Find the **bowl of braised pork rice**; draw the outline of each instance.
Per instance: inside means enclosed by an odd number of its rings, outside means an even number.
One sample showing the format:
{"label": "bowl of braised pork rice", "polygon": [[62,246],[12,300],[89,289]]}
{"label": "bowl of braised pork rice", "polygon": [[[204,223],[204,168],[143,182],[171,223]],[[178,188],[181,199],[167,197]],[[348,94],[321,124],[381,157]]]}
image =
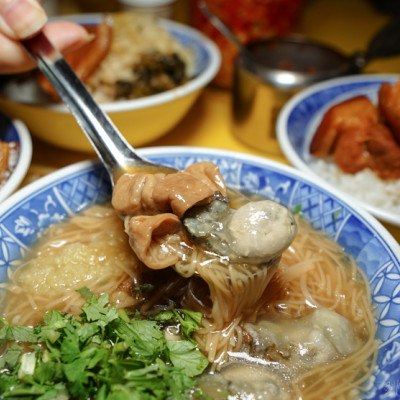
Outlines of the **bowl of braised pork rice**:
{"label": "bowl of braised pork rice", "polygon": [[[177,125],[192,107],[204,88],[215,77],[220,65],[220,53],[215,44],[201,33],[187,25],[173,21],[160,19],[150,15],[122,12],[107,14],[85,14],[61,17],[84,25],[93,36],[93,40],[84,46],[65,55],[66,59],[102,108],[110,117],[129,142],[136,147],[149,143],[164,135]],[[9,116],[21,118],[33,134],[45,141],[64,148],[86,152],[93,152],[93,148],[68,110],[45,77],[36,70],[31,73],[14,75],[2,79],[0,85],[0,106]]]}
{"label": "bowl of braised pork rice", "polygon": [[289,100],[280,112],[277,124],[277,135],[281,149],[290,162],[310,177],[323,182],[349,196],[382,221],[400,226],[400,128],[398,117],[400,109],[400,81],[398,75],[362,74],[328,80],[314,85],[302,91]]}

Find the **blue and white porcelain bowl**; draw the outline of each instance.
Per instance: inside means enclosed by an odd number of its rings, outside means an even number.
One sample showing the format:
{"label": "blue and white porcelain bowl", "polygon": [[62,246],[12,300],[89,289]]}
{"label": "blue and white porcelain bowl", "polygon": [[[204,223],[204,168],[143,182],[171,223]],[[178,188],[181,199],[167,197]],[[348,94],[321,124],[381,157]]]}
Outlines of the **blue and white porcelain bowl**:
{"label": "blue and white porcelain bowl", "polygon": [[[218,165],[227,184],[231,187],[258,194],[281,203],[293,210],[301,208],[303,216],[317,229],[327,233],[331,238],[353,256],[368,278],[378,325],[377,335],[380,343],[377,365],[369,381],[363,399],[381,399],[384,393],[387,399],[399,398],[400,384],[400,304],[398,300],[400,269],[400,246],[382,225],[370,214],[350,204],[338,192],[330,190],[326,185],[316,183],[304,177],[296,169],[260,157],[220,150],[190,147],[158,147],[139,150],[140,154],[148,159],[180,169],[199,161],[211,161]],[[47,227],[91,205],[109,200],[112,191],[108,175],[103,166],[95,162],[82,162],[64,168],[28,185],[0,205],[0,281],[7,279],[7,268],[12,267],[27,251]]]}
{"label": "blue and white porcelain bowl", "polygon": [[19,120],[12,120],[0,112],[0,141],[9,143],[12,142],[16,143],[16,148],[10,153],[9,160],[10,172],[4,180],[0,182],[0,202],[2,201],[12,194],[19,186],[25,177],[31,163],[32,151],[32,145],[30,133],[24,123]]}
{"label": "blue and white porcelain bowl", "polygon": [[292,164],[313,180],[326,183],[332,188],[339,189],[339,182],[346,182],[340,190],[343,194],[351,196],[352,201],[356,201],[363,207],[381,220],[395,225],[400,226],[400,181],[394,182],[386,193],[387,185],[368,176],[373,180],[364,180],[364,174],[355,176],[354,181],[348,173],[343,180],[343,175],[334,172],[329,176],[325,175],[322,179],[321,170],[317,169],[314,157],[310,154],[309,149],[312,138],[324,114],[331,106],[359,95],[366,95],[373,103],[377,104],[379,89],[383,82],[395,83],[400,76],[392,74],[362,74],[360,75],[331,79],[311,86],[291,98],[282,109],[278,117],[276,128],[278,140],[283,153]]}

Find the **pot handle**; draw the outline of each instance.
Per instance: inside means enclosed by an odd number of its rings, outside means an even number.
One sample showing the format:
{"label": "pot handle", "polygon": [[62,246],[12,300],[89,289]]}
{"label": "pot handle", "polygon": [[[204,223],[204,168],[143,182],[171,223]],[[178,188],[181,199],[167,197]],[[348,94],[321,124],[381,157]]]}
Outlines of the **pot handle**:
{"label": "pot handle", "polygon": [[373,59],[391,57],[400,54],[400,15],[397,15],[386,25],[375,34],[371,40],[369,45],[365,56],[367,63]]}

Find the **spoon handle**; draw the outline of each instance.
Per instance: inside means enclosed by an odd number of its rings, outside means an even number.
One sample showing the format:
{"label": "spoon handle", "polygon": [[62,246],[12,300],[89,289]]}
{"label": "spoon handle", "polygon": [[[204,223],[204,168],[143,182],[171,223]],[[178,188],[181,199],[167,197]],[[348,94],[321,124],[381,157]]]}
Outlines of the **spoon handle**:
{"label": "spoon handle", "polygon": [[43,32],[39,32],[34,37],[20,41],[36,63],[39,69],[46,77],[54,87],[77,121],[91,143],[100,159],[108,171],[112,180],[122,171],[127,170],[132,162],[143,163],[144,161],[134,150],[121,134],[108,116],[102,110],[61,54],[51,43]]}
{"label": "spoon handle", "polygon": [[215,14],[211,11],[207,4],[205,0],[200,0],[198,3],[198,7],[211,24],[226,38],[232,42],[241,55],[245,57],[249,61],[249,65],[254,71],[258,70],[258,62],[256,58],[239,39],[233,31]]}
{"label": "spoon handle", "polygon": [[375,34],[371,40],[366,54],[366,62],[370,61],[377,58],[384,58],[389,57],[396,56],[400,54],[400,15],[396,15],[398,16],[394,16],[392,20]]}

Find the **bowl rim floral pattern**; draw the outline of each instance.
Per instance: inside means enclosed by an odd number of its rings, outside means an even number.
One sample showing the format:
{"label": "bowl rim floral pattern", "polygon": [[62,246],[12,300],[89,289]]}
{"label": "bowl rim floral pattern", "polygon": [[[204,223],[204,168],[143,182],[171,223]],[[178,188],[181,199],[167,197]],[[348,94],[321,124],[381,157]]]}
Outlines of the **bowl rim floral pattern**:
{"label": "bowl rim floral pattern", "polygon": [[[217,164],[228,186],[259,194],[283,204],[295,211],[299,211],[316,228],[324,231],[354,257],[367,276],[371,289],[372,300],[376,313],[380,343],[377,364],[365,388],[362,399],[397,398],[400,394],[400,303],[398,296],[400,289],[400,246],[379,221],[338,192],[321,183],[316,183],[305,177],[295,168],[257,156],[216,149],[189,147],[156,147],[137,150],[141,155],[153,161],[167,164],[181,169],[197,161],[211,161]],[[29,246],[41,236],[46,227],[95,203],[101,203],[110,199],[111,187],[107,172],[98,161],[84,161],[64,168],[30,184],[13,195],[0,205],[0,281],[5,280],[7,268],[18,264],[18,260],[29,250]]]}
{"label": "bowl rim floral pattern", "polygon": [[30,165],[32,154],[32,143],[30,134],[25,124],[21,121],[17,119],[11,119],[0,112],[0,140],[7,142],[17,142],[19,148],[15,155],[12,156],[16,158],[13,162],[14,165],[10,175],[0,186],[0,202],[2,201],[12,194],[19,186],[26,175]]}

